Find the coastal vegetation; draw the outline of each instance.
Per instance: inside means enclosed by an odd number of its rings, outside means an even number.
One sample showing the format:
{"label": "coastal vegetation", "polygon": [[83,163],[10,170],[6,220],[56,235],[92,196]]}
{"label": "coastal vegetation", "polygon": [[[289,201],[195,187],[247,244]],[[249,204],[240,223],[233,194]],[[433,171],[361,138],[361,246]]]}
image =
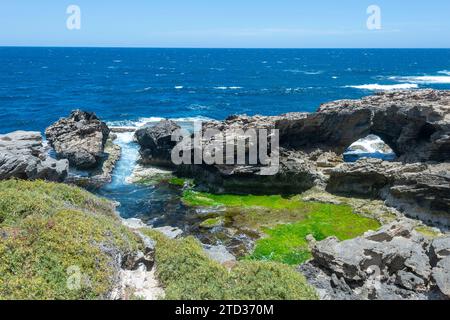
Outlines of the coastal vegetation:
{"label": "coastal vegetation", "polygon": [[[122,224],[111,203],[77,187],[62,184],[34,181],[9,180],[0,182],[0,275],[0,299],[108,299],[115,284],[115,272],[120,269],[119,258],[143,249],[141,240],[133,231]],[[192,237],[177,239],[170,239],[160,233],[149,228],[139,230],[156,241],[155,259],[157,276],[164,288],[166,299],[318,299],[315,289],[308,284],[303,276],[290,266],[276,262],[258,261],[241,261],[229,268],[213,260],[206,254],[199,241]]]}
{"label": "coastal vegetation", "polygon": [[0,299],[106,299],[114,284],[114,274],[117,257],[137,250],[141,245],[137,236],[121,224],[114,211],[112,204],[108,201],[94,196],[84,190],[66,185],[39,181],[28,181],[11,180],[0,182]]}
{"label": "coastal vegetation", "polygon": [[155,258],[158,277],[165,287],[166,299],[250,299],[254,300],[275,299],[318,299],[314,289],[307,283],[305,278],[292,267],[280,263],[260,261],[240,261],[230,269],[210,259],[203,250],[201,244],[193,237],[178,239],[170,239],[159,233],[150,229],[143,229],[144,233],[157,241]]}

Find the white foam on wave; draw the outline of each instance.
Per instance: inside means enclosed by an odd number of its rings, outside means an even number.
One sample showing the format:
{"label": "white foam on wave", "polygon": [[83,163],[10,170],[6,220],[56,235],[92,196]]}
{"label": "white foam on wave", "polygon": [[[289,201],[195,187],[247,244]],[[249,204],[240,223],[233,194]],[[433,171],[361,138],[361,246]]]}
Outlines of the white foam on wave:
{"label": "white foam on wave", "polygon": [[219,87],[214,87],[214,89],[219,90],[238,90],[243,88],[239,86],[217,86]]}
{"label": "white foam on wave", "polygon": [[405,77],[391,77],[388,79],[401,82],[408,82],[418,84],[450,84],[450,76],[407,76]]}
{"label": "white foam on wave", "polygon": [[130,132],[124,132],[116,133],[116,137],[115,142],[119,144],[126,144],[130,143],[134,141],[134,132],[128,131]]}
{"label": "white foam on wave", "polygon": [[[107,122],[107,125],[111,127],[124,128],[132,128],[137,129],[145,126],[149,124],[160,122],[162,120],[167,119],[162,117],[141,117],[136,120],[132,120],[114,121]],[[207,117],[199,116],[193,117],[171,118],[168,119],[178,123],[191,123],[201,121],[212,121],[213,119]]]}
{"label": "white foam on wave", "polygon": [[347,88],[351,88],[364,90],[381,91],[403,90],[414,89],[418,88],[418,84],[412,83],[407,83],[403,84],[386,85],[376,84],[370,84],[358,85],[344,86]]}
{"label": "white foam on wave", "polygon": [[175,89],[180,90],[178,89],[182,89],[185,87],[183,86],[175,86]]}
{"label": "white foam on wave", "polygon": [[450,76],[450,71],[446,70],[441,70],[443,71],[439,71],[438,74],[442,74]]}
{"label": "white foam on wave", "polygon": [[282,71],[296,74],[300,73],[306,75],[319,75],[323,73],[323,71],[308,71],[297,69],[287,69]]}
{"label": "white foam on wave", "polygon": [[347,150],[347,152],[358,153],[393,153],[393,150],[378,136],[371,134],[364,138],[360,139],[352,144],[350,146]]}

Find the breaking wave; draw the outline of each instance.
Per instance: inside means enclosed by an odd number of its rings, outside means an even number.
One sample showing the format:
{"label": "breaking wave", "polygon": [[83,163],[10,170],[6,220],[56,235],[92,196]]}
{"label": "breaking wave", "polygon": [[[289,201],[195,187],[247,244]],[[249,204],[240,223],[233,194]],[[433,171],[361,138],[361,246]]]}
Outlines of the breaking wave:
{"label": "breaking wave", "polygon": [[351,88],[364,90],[381,91],[402,90],[414,89],[418,88],[418,84],[414,83],[406,83],[404,84],[385,85],[377,84],[370,84],[358,85],[344,86],[347,88]]}

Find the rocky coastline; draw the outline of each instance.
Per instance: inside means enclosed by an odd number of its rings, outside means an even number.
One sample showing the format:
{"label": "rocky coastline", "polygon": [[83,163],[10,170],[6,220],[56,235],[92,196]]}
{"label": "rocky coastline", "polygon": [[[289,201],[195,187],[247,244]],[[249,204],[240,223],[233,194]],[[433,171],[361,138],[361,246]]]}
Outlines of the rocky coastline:
{"label": "rocky coastline", "polygon": [[[418,235],[409,225],[411,217],[447,232],[450,225],[450,93],[446,91],[422,90],[416,91],[382,93],[359,100],[344,100],[324,104],[314,114],[294,113],[272,117],[231,116],[222,122],[216,121],[203,124],[202,130],[213,127],[223,131],[237,127],[246,130],[250,128],[279,129],[281,145],[279,173],[273,176],[264,176],[260,174],[261,167],[247,163],[243,165],[169,165],[180,176],[194,179],[200,190],[218,193],[260,193],[264,194],[301,193],[314,187],[337,196],[341,195],[365,199],[378,199],[399,212],[401,217],[395,223],[368,235],[341,243],[332,238],[319,242],[312,247],[313,259],[300,267],[312,284],[322,288],[322,298],[347,299],[448,299],[449,272],[446,254],[438,262],[432,257],[433,243]],[[163,164],[170,156],[171,145],[166,145],[172,133],[177,127],[175,123],[162,121],[155,126],[141,129],[136,133],[141,149],[142,162]],[[397,156],[393,161],[365,158],[353,163],[344,163],[343,154],[352,143],[369,135],[378,135]],[[379,290],[368,290],[368,266],[381,270],[380,277],[376,279]],[[407,231],[389,236],[385,235],[398,229]],[[360,256],[353,257],[354,250],[360,250]],[[360,272],[358,276],[345,272]],[[438,243],[448,243],[449,238]],[[353,259],[350,264],[344,259]],[[203,141],[203,145],[208,145],[209,141]]]}
{"label": "rocky coastline", "polygon": [[[143,173],[146,166],[156,166],[171,170],[177,178],[194,180],[196,192],[208,192],[220,195],[292,195],[303,194],[302,202],[339,203],[340,197],[353,198],[360,208],[366,206],[366,211],[353,208],[356,213],[371,216],[383,226],[378,230],[368,231],[362,235],[341,241],[335,237],[317,240],[312,233],[306,236],[312,257],[297,267],[298,272],[304,275],[322,299],[450,299],[450,124],[450,92],[434,90],[408,91],[385,92],[358,100],[343,100],[323,104],[315,113],[293,113],[277,116],[257,116],[233,115],[222,121],[204,122],[202,129],[278,129],[280,136],[280,154],[279,171],[274,175],[261,175],[262,166],[247,163],[239,165],[193,164],[174,165],[171,161],[171,152],[176,143],[171,140],[172,133],[180,127],[177,123],[167,120],[135,130],[135,139],[140,148],[139,164]],[[19,131],[0,136],[0,179],[45,180],[73,184],[89,189],[98,188],[110,182],[113,169],[120,156],[120,147],[114,144],[115,133],[136,129],[130,128],[110,128],[93,113],[77,110],[49,127],[45,133],[49,147],[45,146],[40,133]],[[140,231],[143,226],[129,221],[124,224],[139,236],[147,245],[125,265],[110,296],[115,299],[124,298],[127,294],[127,287],[147,283],[142,289],[143,296],[151,297],[162,294],[150,265],[154,259],[154,242]],[[364,158],[354,162],[344,162],[344,153],[354,142],[371,135],[379,136],[397,157],[392,161]],[[203,250],[221,264],[232,268],[237,263],[228,252],[216,246],[205,245]],[[368,205],[376,200],[383,210],[394,212],[393,217],[385,219]],[[431,236],[418,232],[418,226],[428,226],[438,231]],[[180,232],[172,228],[170,232],[179,237]],[[207,146],[212,140],[205,139],[202,146]],[[54,149],[55,156],[51,156],[50,147]]]}

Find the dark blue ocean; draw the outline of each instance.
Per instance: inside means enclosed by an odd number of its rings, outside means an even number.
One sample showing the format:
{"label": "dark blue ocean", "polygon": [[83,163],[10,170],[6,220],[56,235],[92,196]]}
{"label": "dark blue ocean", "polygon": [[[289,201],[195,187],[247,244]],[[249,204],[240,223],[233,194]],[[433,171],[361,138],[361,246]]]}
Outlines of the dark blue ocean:
{"label": "dark blue ocean", "polygon": [[200,116],[222,120],[226,115],[239,113],[271,115],[295,111],[314,111],[321,103],[336,99],[357,98],[370,94],[376,90],[427,88],[450,89],[450,50],[348,50],[330,49],[322,50],[188,49],[35,48],[0,48],[0,133],[21,129],[42,131],[49,125],[75,108],[94,111],[104,120],[118,124],[124,124],[152,117],[183,118]]}

